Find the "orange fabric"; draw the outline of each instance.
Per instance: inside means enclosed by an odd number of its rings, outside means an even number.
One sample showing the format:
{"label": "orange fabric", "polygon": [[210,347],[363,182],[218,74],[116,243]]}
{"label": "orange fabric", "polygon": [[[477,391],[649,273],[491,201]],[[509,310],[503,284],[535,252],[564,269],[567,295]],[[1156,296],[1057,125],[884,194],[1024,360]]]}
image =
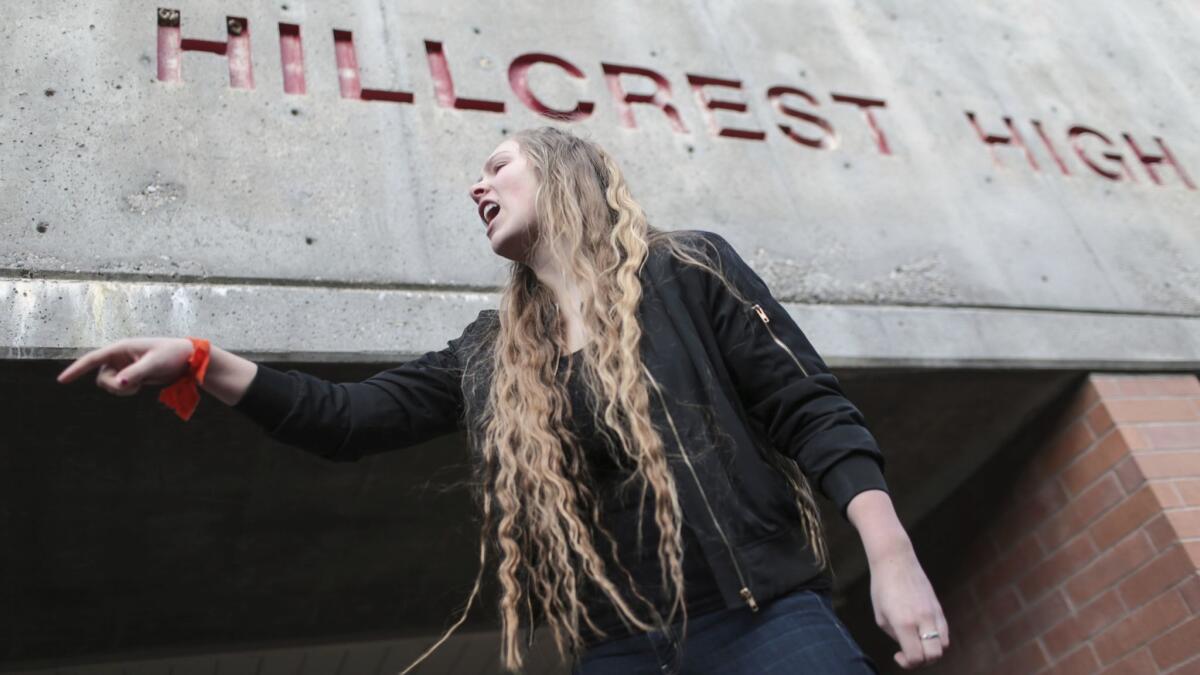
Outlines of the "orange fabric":
{"label": "orange fabric", "polygon": [[203,384],[208,368],[211,346],[208,340],[188,336],[194,348],[188,362],[189,370],[175,382],[162,390],[159,395],[159,400],[174,410],[178,416],[185,421],[189,420],[198,404],[200,397],[196,383]]}

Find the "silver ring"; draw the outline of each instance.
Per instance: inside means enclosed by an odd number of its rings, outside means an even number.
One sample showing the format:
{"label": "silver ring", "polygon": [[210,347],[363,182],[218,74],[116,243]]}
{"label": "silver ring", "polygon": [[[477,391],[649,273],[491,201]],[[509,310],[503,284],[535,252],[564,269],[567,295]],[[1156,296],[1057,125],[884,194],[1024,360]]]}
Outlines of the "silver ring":
{"label": "silver ring", "polygon": [[940,632],[936,631],[931,631],[933,632],[924,633],[920,635],[920,639],[931,639],[936,638],[940,636]]}

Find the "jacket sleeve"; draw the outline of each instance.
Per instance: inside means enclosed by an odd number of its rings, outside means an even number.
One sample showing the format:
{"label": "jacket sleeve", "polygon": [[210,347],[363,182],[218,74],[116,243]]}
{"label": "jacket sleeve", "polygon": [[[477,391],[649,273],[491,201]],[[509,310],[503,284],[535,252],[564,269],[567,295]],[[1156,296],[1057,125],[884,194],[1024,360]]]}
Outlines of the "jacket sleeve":
{"label": "jacket sleeve", "polygon": [[282,371],[260,363],[255,376],[242,398],[233,406],[263,428],[274,439],[334,461],[356,461],[365,455],[404,448],[461,429],[463,411],[462,370],[457,353],[459,344],[488,310],[484,310],[476,320],[444,349],[428,352],[415,359],[378,373],[360,382],[334,383],[297,370]]}
{"label": "jacket sleeve", "polygon": [[[713,275],[704,273],[704,288],[713,328],[730,376],[750,417],[761,425],[776,448],[796,461],[803,472],[833,502],[844,520],[848,503],[856,494],[873,488],[889,492],[883,474],[885,459],[860,410],[846,397],[838,381],[785,308],[773,297],[765,283],[722,236],[698,229],[698,233],[716,253],[716,259],[732,285],[749,300],[743,304]],[[755,303],[762,309],[766,322],[753,307]]]}

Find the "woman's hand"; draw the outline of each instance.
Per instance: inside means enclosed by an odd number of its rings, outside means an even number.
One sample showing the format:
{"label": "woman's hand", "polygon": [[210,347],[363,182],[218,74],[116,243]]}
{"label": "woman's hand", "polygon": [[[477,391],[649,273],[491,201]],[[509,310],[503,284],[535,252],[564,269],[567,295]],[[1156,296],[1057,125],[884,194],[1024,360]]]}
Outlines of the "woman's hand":
{"label": "woman's hand", "polygon": [[[893,657],[897,664],[906,669],[912,669],[938,660],[949,645],[949,631],[942,609],[910,543],[905,540],[871,561],[870,566],[871,583],[870,590],[877,625],[902,647]],[[939,638],[921,639],[920,635],[934,631],[940,633]]]}
{"label": "woman's hand", "polygon": [[97,386],[115,395],[129,396],[137,393],[143,384],[158,385],[168,385],[186,373],[193,346],[188,338],[140,337],[124,339],[89,352],[78,358],[57,376],[58,383],[67,383],[99,366],[96,380]]}
{"label": "woman's hand", "polygon": [[[871,580],[870,591],[877,625],[902,647],[893,657],[897,664],[908,670],[938,660],[949,646],[949,629],[933,589],[918,561],[910,539],[896,513],[888,491],[881,489],[867,489],[855,495],[847,505],[847,517],[856,528],[862,540],[867,557]],[[940,634],[936,639],[921,639],[919,635],[935,631]]]}

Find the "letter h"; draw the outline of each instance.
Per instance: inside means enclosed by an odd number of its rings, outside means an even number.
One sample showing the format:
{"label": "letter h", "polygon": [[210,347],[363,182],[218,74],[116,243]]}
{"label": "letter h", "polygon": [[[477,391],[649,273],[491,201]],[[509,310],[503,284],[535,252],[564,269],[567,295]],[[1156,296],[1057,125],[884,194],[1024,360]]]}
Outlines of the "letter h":
{"label": "letter h", "polygon": [[179,10],[159,7],[157,13],[157,78],[163,82],[182,82],[181,56],[184,51],[198,51],[227,56],[231,88],[253,89],[254,85],[248,21],[242,17],[226,16],[227,41],[213,41],[181,37],[181,14]]}

